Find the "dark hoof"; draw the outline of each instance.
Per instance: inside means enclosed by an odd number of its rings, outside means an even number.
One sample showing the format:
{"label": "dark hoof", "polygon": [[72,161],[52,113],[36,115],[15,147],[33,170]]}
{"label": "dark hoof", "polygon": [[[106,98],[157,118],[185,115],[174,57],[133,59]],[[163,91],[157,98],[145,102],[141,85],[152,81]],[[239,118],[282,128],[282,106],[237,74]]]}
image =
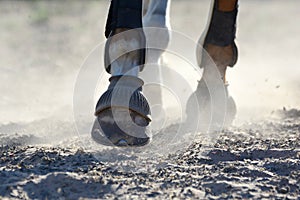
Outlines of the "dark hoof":
{"label": "dark hoof", "polygon": [[149,143],[150,139],[147,127],[149,125],[149,121],[145,118],[135,112],[122,108],[110,108],[112,109],[107,109],[101,112],[97,117],[102,132],[106,137],[113,145],[122,147],[131,146],[143,146]]}
{"label": "dark hoof", "polygon": [[97,104],[95,115],[97,116],[97,120],[102,133],[113,145],[120,146],[142,146],[148,144],[150,140],[148,126],[151,121],[151,111],[147,100],[142,93],[141,90],[143,84],[142,80],[135,77],[123,76],[121,77],[113,77],[110,79],[111,83],[108,89],[100,98]]}
{"label": "dark hoof", "polygon": [[[198,123],[198,128],[202,131],[209,131],[210,126],[215,127],[221,127],[226,128],[232,125],[236,115],[237,111],[236,105],[234,100],[228,93],[228,89],[226,85],[222,88],[218,89],[225,90],[226,95],[219,98],[225,101],[217,104],[214,104],[211,98],[211,95],[207,87],[205,81],[201,80],[198,86],[196,91],[189,97],[186,110],[187,112],[187,122],[189,123],[193,122]],[[199,109],[199,112],[195,112],[195,109]],[[215,93],[218,94],[220,93]]]}

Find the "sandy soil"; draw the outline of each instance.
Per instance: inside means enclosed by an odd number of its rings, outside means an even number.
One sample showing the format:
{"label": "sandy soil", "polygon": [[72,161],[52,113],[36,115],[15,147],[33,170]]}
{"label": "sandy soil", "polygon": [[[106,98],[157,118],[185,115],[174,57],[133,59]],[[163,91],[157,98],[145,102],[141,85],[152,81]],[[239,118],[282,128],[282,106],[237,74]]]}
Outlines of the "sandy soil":
{"label": "sandy soil", "polygon": [[35,145],[27,145],[31,142],[38,143],[38,138],[33,136],[23,137],[18,136],[6,138],[2,135],[1,142],[5,142],[0,149],[0,193],[2,197],[29,199],[50,199],[119,198],[123,199],[130,198],[149,198],[164,199],[168,198],[233,199],[300,199],[300,111],[296,110],[280,111],[281,117],[270,121],[246,124],[240,127],[235,127],[223,132],[214,146],[207,150],[207,154],[203,155],[200,151],[201,147],[201,141],[196,141],[186,150],[163,157],[141,159],[137,157],[128,157],[125,151],[114,151],[109,160],[95,156],[99,152],[90,152],[78,147],[78,138],[66,141],[59,145],[51,146],[43,144]]}
{"label": "sandy soil", "polygon": [[[245,0],[241,5],[237,40],[240,47],[239,64],[229,72],[230,90],[238,105],[238,115],[234,126],[222,132],[213,146],[204,147],[201,140],[195,140],[188,148],[181,151],[144,156],[139,150],[97,147],[93,144],[88,134],[79,135],[80,130],[88,130],[93,119],[94,104],[89,107],[90,115],[77,121],[77,130],[74,124],[72,108],[74,84],[82,62],[92,49],[104,40],[103,29],[109,1],[0,1],[0,41],[1,45],[0,52],[0,111],[0,199],[111,199],[148,198],[165,199],[169,198],[192,199],[300,199],[300,90],[297,52],[300,52],[300,29],[295,24],[295,20],[300,18],[299,10],[300,2],[293,0],[282,1],[278,0],[261,1],[257,0]],[[182,32],[196,41],[205,25],[209,4],[208,0],[203,1],[193,0],[189,4],[184,1],[174,1],[171,9],[173,29]],[[192,54],[195,49],[185,49]],[[168,134],[172,134],[172,129],[168,129]],[[169,60],[170,65],[176,65]]]}

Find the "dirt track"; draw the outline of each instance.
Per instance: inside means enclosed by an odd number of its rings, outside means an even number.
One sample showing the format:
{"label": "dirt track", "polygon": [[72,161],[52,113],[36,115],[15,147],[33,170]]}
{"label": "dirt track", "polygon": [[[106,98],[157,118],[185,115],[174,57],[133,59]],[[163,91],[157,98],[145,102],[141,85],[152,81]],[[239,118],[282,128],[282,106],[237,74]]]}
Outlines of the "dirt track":
{"label": "dirt track", "polygon": [[129,158],[117,159],[113,158],[109,161],[102,161],[95,158],[95,154],[73,146],[71,141],[65,141],[71,144],[66,147],[38,145],[16,145],[25,141],[23,138],[5,141],[10,145],[1,147],[0,156],[0,183],[0,193],[2,197],[29,199],[51,199],[106,198],[150,198],[162,199],[175,197],[180,198],[221,199],[258,199],[262,198],[275,199],[300,199],[300,111],[292,110],[281,112],[282,118],[266,122],[245,125],[233,128],[222,133],[216,144],[208,150],[206,156],[200,156],[201,141],[195,141],[189,149],[177,154],[170,155],[166,158],[148,158],[143,168],[139,167],[132,167],[133,162],[138,165],[139,159]]}

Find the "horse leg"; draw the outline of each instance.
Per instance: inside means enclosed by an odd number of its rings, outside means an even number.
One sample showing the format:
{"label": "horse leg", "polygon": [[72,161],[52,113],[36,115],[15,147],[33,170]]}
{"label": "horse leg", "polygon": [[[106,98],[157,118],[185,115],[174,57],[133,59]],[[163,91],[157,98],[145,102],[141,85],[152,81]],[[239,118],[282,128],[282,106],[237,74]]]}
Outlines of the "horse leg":
{"label": "horse leg", "polygon": [[[162,83],[162,55],[169,43],[170,38],[169,11],[170,0],[144,0],[144,12],[143,21],[144,31],[146,38],[147,43],[146,64],[144,71],[142,75],[144,80],[148,82]],[[145,95],[148,99],[151,106],[152,116],[152,130],[159,130],[162,126],[164,122],[163,116],[164,112],[162,94],[162,90],[160,86],[156,84],[148,84],[143,91]]]}
{"label": "horse leg", "polygon": [[[144,82],[138,77],[140,72],[143,68],[145,61],[145,50],[146,42],[144,33],[142,29],[143,25],[142,22],[143,0],[112,0],[107,21],[105,34],[107,38],[105,50],[105,65],[107,72],[111,74],[110,84],[106,92],[100,97],[96,106],[95,115],[100,126],[104,135],[109,139],[112,144],[119,146],[141,146],[147,144],[150,140],[147,128],[151,120],[150,113],[150,109],[147,100],[142,93],[142,89]],[[92,132],[92,136],[95,140],[99,137]]]}
{"label": "horse leg", "polygon": [[[198,84],[197,89],[193,95],[189,99],[187,107],[188,121],[192,121],[196,117],[192,115],[194,109],[193,105],[199,105],[200,113],[200,121],[205,125],[200,128],[206,131],[212,131],[223,125],[227,126],[231,125],[236,114],[236,105],[233,99],[228,92],[228,85],[226,81],[226,71],[228,66],[232,67],[236,64],[237,58],[237,48],[234,40],[236,31],[237,4],[237,0],[212,0],[209,22],[207,27],[199,41],[197,47],[197,58],[200,68],[203,68],[203,75]],[[192,97],[196,97],[197,103]],[[206,126],[210,124],[214,126]]]}
{"label": "horse leg", "polygon": [[[145,32],[147,42],[147,46],[151,46],[147,53],[147,62],[155,63],[159,63],[161,55],[167,47],[169,43],[170,39],[170,34],[169,9],[171,0],[144,0],[144,10],[145,10],[143,18],[143,27],[151,27],[151,29],[146,29]],[[151,48],[157,48],[155,50]]]}
{"label": "horse leg", "polygon": [[217,66],[222,79],[225,84],[226,82],[226,71],[228,66],[232,67],[236,64],[237,60],[237,48],[235,42],[234,42],[236,30],[236,20],[237,14],[238,0],[212,0],[211,14],[207,28],[204,32],[202,37],[200,38],[198,47],[197,52],[198,63],[201,68],[204,68],[204,75],[206,75],[206,70],[205,66],[207,65],[206,60],[203,56],[202,51],[202,45]]}

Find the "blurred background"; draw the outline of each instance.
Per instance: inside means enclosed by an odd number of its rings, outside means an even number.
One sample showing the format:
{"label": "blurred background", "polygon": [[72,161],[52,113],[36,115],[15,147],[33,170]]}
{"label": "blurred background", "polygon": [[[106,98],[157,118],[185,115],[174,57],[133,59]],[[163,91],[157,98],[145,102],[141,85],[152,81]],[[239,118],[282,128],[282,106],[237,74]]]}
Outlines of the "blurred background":
{"label": "blurred background", "polygon": [[[2,127],[13,124],[22,124],[42,120],[72,120],[72,109],[74,85],[81,65],[92,49],[98,44],[104,41],[104,28],[109,4],[109,0],[93,1],[68,0],[64,1],[57,0],[45,1],[0,1],[0,97],[0,123]],[[228,79],[230,86],[230,91],[238,106],[238,115],[236,124],[269,116],[274,110],[300,107],[300,66],[299,62],[300,50],[300,28],[299,24],[300,14],[299,10],[300,0],[241,0],[238,19],[237,43],[239,48],[239,60],[236,66],[228,71]],[[173,30],[181,32],[196,41],[201,34],[206,24],[210,4],[210,0],[173,0],[171,7],[171,25]],[[195,50],[187,49],[187,51],[195,52]],[[170,61],[169,65],[177,65]],[[36,125],[32,125],[37,129]]]}

